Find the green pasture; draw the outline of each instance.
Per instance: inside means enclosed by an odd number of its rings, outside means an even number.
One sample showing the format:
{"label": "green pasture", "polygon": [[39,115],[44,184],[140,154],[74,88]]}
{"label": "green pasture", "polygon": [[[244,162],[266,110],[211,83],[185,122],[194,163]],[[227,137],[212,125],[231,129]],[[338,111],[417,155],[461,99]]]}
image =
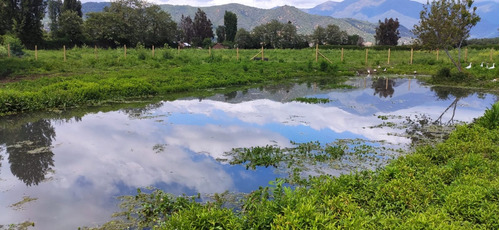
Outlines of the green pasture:
{"label": "green pasture", "polygon": [[[436,51],[415,50],[411,61],[411,52],[407,50],[393,50],[388,61],[388,50],[368,49],[368,58],[365,50],[344,49],[342,61],[342,49],[320,49],[317,62],[315,49],[289,50],[276,49],[264,50],[264,57],[268,61],[256,61],[253,57],[262,58],[261,50],[248,50],[226,49],[217,50],[197,49],[154,49],[154,56],[151,48],[113,49],[95,49],[91,47],[57,50],[26,50],[22,57],[0,57],[0,115],[51,108],[63,108],[98,104],[108,101],[117,101],[139,97],[163,96],[172,93],[193,91],[203,89],[245,85],[290,79],[307,79],[315,77],[327,78],[337,84],[342,82],[343,76],[366,75],[369,69],[372,73],[377,69],[377,74],[386,74],[413,75],[413,74],[432,75],[444,67],[456,70],[443,51],[437,58]],[[481,61],[486,65],[498,64],[498,50],[484,49],[469,49],[464,67],[472,61],[473,67],[464,71],[467,76],[464,82],[453,83],[468,86],[498,88],[497,82],[491,80],[498,78],[498,67],[492,70],[479,67]]]}

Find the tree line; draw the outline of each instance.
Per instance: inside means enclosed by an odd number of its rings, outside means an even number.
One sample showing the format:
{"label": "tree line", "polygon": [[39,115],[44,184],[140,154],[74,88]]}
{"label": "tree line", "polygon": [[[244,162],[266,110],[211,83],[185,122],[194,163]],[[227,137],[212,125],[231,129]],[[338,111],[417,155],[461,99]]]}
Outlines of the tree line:
{"label": "tree line", "polygon": [[[115,0],[101,12],[93,12],[82,15],[82,3],[78,0],[0,0],[0,35],[7,35],[7,40],[18,39],[20,44],[29,49],[33,49],[35,45],[47,48],[58,48],[64,45],[68,46],[95,45],[103,47],[116,47],[125,45],[132,47],[139,45],[144,46],[176,46],[178,42],[187,43],[196,47],[206,47],[212,44],[213,40],[217,36],[217,42],[222,43],[229,47],[250,48],[259,48],[263,46],[267,48],[301,48],[308,47],[310,43],[331,44],[360,45],[363,41],[359,35],[349,35],[335,25],[329,25],[325,28],[317,27],[313,35],[302,35],[297,33],[296,26],[290,22],[282,23],[276,20],[257,26],[250,31],[237,27],[237,15],[232,12],[226,11],[224,15],[224,25],[214,26],[203,10],[198,9],[193,18],[182,15],[180,22],[175,22],[169,13],[164,11],[158,6],[143,0]],[[46,13],[49,19],[48,26],[44,29],[42,21]]]}

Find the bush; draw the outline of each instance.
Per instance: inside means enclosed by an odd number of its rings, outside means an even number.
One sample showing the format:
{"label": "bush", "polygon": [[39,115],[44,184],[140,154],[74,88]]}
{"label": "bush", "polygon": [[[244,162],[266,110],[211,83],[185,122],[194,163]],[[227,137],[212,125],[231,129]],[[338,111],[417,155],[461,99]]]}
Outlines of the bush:
{"label": "bush", "polygon": [[497,101],[490,109],[486,110],[484,115],[476,120],[475,122],[479,125],[492,130],[496,128],[499,128],[499,104]]}
{"label": "bush", "polygon": [[4,35],[2,41],[3,39],[3,45],[4,45],[6,49],[9,44],[10,46],[11,55],[16,56],[22,56],[24,53],[22,49],[24,48],[21,41],[17,38],[13,36],[9,35]]}

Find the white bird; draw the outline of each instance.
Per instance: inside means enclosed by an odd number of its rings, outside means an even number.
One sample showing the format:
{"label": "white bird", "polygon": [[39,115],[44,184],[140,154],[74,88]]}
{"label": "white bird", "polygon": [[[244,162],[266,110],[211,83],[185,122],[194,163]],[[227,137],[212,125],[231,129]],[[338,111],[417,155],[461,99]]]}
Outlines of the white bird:
{"label": "white bird", "polygon": [[472,63],[469,64],[469,65],[464,68],[469,69],[472,67]]}
{"label": "white bird", "polygon": [[416,69],[413,73],[416,75],[417,73]]}
{"label": "white bird", "polygon": [[483,61],[480,65],[480,67],[484,67],[484,63]]}
{"label": "white bird", "polygon": [[386,72],[387,70],[385,67],[383,71]]}
{"label": "white bird", "polygon": [[375,72],[377,72],[377,69],[372,70]]}
{"label": "white bird", "polygon": [[369,69],[368,68],[367,72],[369,75],[371,73]]}
{"label": "white bird", "polygon": [[495,63],[493,63],[493,66],[488,68],[489,69],[494,69],[495,67]]}
{"label": "white bird", "polygon": [[381,68],[380,64],[379,66],[378,64],[377,68]]}

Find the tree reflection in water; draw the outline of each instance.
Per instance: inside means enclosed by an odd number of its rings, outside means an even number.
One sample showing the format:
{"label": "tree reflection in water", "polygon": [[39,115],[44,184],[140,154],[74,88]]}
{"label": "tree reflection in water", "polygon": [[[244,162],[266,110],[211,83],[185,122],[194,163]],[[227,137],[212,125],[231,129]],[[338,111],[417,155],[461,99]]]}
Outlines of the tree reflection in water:
{"label": "tree reflection in water", "polygon": [[24,124],[19,127],[11,129],[4,129],[0,130],[0,134],[4,139],[6,146],[6,151],[9,155],[8,160],[10,164],[11,172],[28,186],[37,185],[45,179],[46,173],[50,171],[54,165],[53,156],[54,155],[51,149],[52,141],[55,137],[55,131],[49,120],[42,120],[37,121]]}
{"label": "tree reflection in water", "polygon": [[388,96],[391,97],[394,93],[394,91],[395,81],[391,79],[387,79],[377,78],[379,79],[374,79],[374,80],[371,87],[374,89],[374,95],[379,95],[379,97],[382,97],[387,98]]}

